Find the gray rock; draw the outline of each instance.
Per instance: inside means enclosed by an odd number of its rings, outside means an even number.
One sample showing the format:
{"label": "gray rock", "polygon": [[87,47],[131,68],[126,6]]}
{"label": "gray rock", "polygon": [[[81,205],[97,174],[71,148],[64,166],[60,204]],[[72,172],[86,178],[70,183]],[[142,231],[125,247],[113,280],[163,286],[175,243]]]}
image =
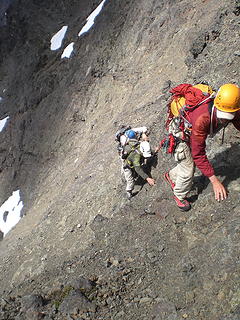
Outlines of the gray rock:
{"label": "gray rock", "polygon": [[[178,316],[174,304],[168,301],[166,301],[162,299],[161,301],[154,305],[152,312],[152,316],[154,320],[177,320],[178,318]],[[160,301],[160,298],[159,299]]]}
{"label": "gray rock", "polygon": [[29,309],[33,310],[37,310],[43,306],[44,302],[44,300],[41,295],[37,295],[33,294],[35,295],[30,295],[22,297],[21,304],[22,302],[22,310],[25,311],[29,310]]}
{"label": "gray rock", "polygon": [[96,308],[94,303],[92,303],[82,294],[80,290],[72,290],[64,299],[59,308],[59,311],[64,314],[71,315],[78,315],[80,311],[81,312],[85,312],[90,311],[95,312]]}
{"label": "gray rock", "polygon": [[69,284],[76,289],[78,289],[82,291],[90,291],[94,288],[96,284],[92,281],[83,277],[80,277],[77,279],[72,280]]}

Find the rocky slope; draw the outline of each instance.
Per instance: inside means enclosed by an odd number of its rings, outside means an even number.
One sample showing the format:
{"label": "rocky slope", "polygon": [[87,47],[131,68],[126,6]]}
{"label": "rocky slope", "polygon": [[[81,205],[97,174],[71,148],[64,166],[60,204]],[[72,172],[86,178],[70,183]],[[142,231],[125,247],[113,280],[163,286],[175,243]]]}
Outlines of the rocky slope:
{"label": "rocky slope", "polygon": [[[7,23],[0,27],[0,89],[4,90],[0,111],[0,117],[10,116],[9,123],[1,134],[0,158],[1,166],[0,198],[2,203],[15,189],[20,188],[24,204],[24,216],[16,227],[0,242],[1,306],[0,319],[147,319],[236,320],[240,318],[239,263],[239,194],[240,170],[237,165],[239,157],[239,134],[230,126],[226,129],[225,144],[221,145],[221,133],[208,143],[209,156],[229,191],[229,198],[223,203],[215,203],[210,185],[198,172],[191,196],[193,210],[184,214],[175,207],[171,192],[162,179],[163,172],[173,165],[173,160],[160,153],[152,173],[157,180],[157,185],[151,188],[146,184],[130,202],[124,196],[124,187],[120,175],[120,166],[114,142],[114,133],[121,124],[146,125],[151,128],[151,141],[154,146],[164,135],[164,122],[169,88],[183,82],[195,83],[206,79],[215,88],[226,82],[239,82],[239,1],[228,0],[177,1],[107,0],[92,29],[81,37],[77,36],[87,16],[101,1],[50,1],[16,0],[7,8]],[[50,51],[50,38],[64,25],[70,26],[63,45],[75,41],[74,54],[71,59],[60,59],[62,50]]]}

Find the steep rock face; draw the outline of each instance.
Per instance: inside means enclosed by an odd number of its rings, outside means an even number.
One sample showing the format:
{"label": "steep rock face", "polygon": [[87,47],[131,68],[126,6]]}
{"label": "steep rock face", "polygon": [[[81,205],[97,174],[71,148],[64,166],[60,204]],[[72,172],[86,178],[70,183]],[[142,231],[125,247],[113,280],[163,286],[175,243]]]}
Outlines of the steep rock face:
{"label": "steep rock face", "polygon": [[[158,164],[152,173],[158,184],[152,188],[145,185],[131,203],[124,199],[124,189],[120,177],[120,165],[114,145],[114,134],[120,124],[147,125],[151,130],[151,140],[154,146],[163,136],[168,88],[182,82],[192,83],[207,80],[216,88],[227,81],[239,82],[239,43],[238,30],[239,6],[237,1],[187,1],[107,1],[93,28],[81,38],[76,37],[88,14],[100,3],[95,1],[54,2],[24,1],[13,1],[7,11],[7,24],[1,27],[0,84],[4,98],[0,112],[1,117],[10,115],[10,122],[1,135],[1,179],[0,196],[2,203],[14,189],[20,188],[24,202],[24,217],[0,244],[1,266],[1,288],[12,307],[7,312],[21,313],[17,306],[24,301],[9,301],[9,295],[25,295],[40,292],[53,303],[49,288],[68,284],[71,279],[83,274],[97,282],[96,296],[87,295],[90,301],[96,300],[97,308],[91,307],[85,318],[102,319],[118,317],[122,319],[148,319],[149,313],[153,319],[178,319],[183,316],[192,319],[234,319],[238,316],[239,292],[235,282],[237,277],[238,233],[237,219],[239,210],[239,170],[236,166],[239,158],[239,134],[230,127],[226,130],[225,145],[220,145],[221,135],[209,142],[209,154],[219,175],[223,176],[230,193],[229,199],[223,204],[215,204],[208,182],[199,176],[193,195],[201,192],[190,213],[184,215],[177,210],[172,202],[172,195],[162,181],[161,175],[173,161],[159,153]],[[63,46],[75,41],[74,54],[71,59],[60,60],[62,50],[50,52],[50,38],[64,25],[70,26]],[[61,319],[62,315],[53,314],[52,317]],[[127,268],[132,275],[127,277]]]}

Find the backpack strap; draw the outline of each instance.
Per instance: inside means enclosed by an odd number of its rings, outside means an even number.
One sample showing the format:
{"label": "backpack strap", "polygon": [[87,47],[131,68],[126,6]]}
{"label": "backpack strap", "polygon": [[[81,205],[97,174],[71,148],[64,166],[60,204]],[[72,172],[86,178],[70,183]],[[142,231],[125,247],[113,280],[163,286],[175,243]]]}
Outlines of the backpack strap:
{"label": "backpack strap", "polygon": [[192,111],[196,108],[209,100],[211,100],[215,97],[215,93],[212,93],[212,94],[208,96],[208,97],[197,104],[193,106],[185,105],[180,109],[180,113],[183,111],[181,110],[188,111]]}

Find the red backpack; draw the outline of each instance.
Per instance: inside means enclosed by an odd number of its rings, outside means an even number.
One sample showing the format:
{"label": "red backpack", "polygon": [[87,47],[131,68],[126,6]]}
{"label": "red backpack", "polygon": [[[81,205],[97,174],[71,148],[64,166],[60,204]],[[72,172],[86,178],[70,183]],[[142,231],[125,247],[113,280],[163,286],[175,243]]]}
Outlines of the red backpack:
{"label": "red backpack", "polygon": [[[168,111],[167,115],[166,128],[169,132],[169,125],[174,119],[182,133],[182,140],[187,140],[187,136],[191,135],[191,125],[188,114],[205,102],[211,101],[215,94],[213,90],[209,85],[205,84],[198,84],[193,86],[190,84],[182,84],[170,90],[170,92],[172,95],[168,104]],[[166,153],[173,153],[179,139],[174,136],[170,133],[167,137],[160,142],[161,147],[164,148]]]}

